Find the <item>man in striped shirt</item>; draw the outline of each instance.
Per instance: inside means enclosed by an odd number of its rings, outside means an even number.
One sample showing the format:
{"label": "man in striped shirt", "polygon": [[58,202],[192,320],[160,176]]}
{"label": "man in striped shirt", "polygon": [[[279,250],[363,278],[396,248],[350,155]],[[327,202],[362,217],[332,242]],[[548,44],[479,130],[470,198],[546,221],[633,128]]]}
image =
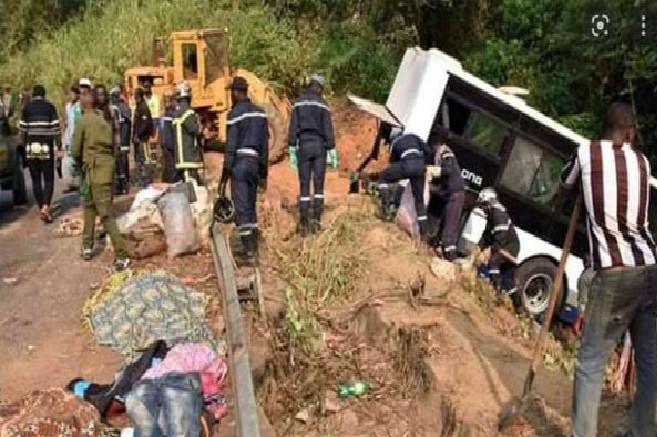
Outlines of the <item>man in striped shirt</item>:
{"label": "man in striped shirt", "polygon": [[32,179],[33,193],[39,208],[39,212],[42,220],[47,223],[51,223],[53,219],[50,209],[54,186],[54,175],[55,155],[61,159],[62,149],[58,140],[60,135],[60,126],[58,114],[54,106],[45,99],[46,89],[41,85],[35,85],[30,102],[23,108],[19,125],[21,131],[30,173]]}
{"label": "man in striped shirt", "polygon": [[655,244],[648,228],[648,220],[650,167],[647,158],[632,146],[635,135],[635,119],[631,107],[622,103],[613,103],[605,115],[605,140],[595,141],[579,147],[575,156],[567,163],[562,175],[562,183],[566,189],[582,189],[586,208],[586,218],[592,262],[595,273],[589,293],[580,348],[577,357],[573,399],[573,432],[575,437],[593,437],[597,435],[597,413],[600,401],[603,372],[608,354],[629,327],[634,346],[637,371],[637,385],[627,436],[640,437],[654,437],[657,387],[657,320],[656,316],[657,270],[655,263]]}

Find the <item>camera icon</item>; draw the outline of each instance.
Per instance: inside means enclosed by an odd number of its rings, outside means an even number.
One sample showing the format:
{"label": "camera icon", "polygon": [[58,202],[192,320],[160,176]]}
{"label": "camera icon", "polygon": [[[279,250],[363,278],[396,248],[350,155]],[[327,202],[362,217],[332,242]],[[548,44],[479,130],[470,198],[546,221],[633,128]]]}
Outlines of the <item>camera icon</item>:
{"label": "camera icon", "polygon": [[609,17],[605,14],[596,14],[592,16],[591,23],[591,32],[594,37],[607,36],[608,32],[607,28],[610,22]]}

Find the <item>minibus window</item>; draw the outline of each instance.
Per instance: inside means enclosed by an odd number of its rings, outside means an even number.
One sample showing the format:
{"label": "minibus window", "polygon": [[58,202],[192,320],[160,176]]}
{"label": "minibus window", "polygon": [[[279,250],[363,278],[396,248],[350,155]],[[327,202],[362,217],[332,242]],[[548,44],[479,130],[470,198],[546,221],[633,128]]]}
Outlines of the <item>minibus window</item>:
{"label": "minibus window", "polygon": [[550,152],[538,146],[526,139],[519,136],[514,141],[513,148],[502,174],[501,184],[508,189],[541,204],[550,204],[559,190],[560,176],[564,163],[562,159]]}
{"label": "minibus window", "polygon": [[494,155],[498,155],[507,133],[507,128],[503,125],[488,117],[480,113],[473,111],[466,130],[466,138],[476,146]]}

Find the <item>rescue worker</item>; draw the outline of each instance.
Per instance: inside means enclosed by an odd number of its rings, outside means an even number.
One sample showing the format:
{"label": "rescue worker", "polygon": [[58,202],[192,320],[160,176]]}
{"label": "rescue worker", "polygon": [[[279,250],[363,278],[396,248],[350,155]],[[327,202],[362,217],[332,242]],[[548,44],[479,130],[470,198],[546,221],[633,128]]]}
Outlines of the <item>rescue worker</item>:
{"label": "rescue worker", "polygon": [[160,144],[163,156],[164,165],[163,178],[163,182],[168,183],[175,183],[180,179],[175,168],[175,136],[172,122],[176,112],[176,107],[173,94],[170,90],[167,90],[164,95],[165,110],[163,116],[160,121]]}
{"label": "rescue worker", "polygon": [[160,119],[161,113],[161,105],[160,100],[158,96],[152,93],[152,84],[148,81],[143,82],[144,99],[150,111],[153,123],[153,133],[155,134],[159,126]]}
{"label": "rescue worker", "polygon": [[[309,231],[313,233],[319,231],[324,204],[324,186],[327,161],[334,168],[338,168],[338,157],[335,145],[334,133],[330,110],[322,95],[325,79],[316,73],[310,77],[310,83],[308,89],[295,101],[290,120],[288,138],[288,148],[290,160],[290,164],[294,170],[298,170],[300,187],[299,202],[300,221],[297,229],[302,236],[306,236]],[[310,188],[311,176],[313,181],[314,199],[312,220],[309,220],[310,204]]]}
{"label": "rescue worker", "polygon": [[390,139],[390,155],[388,167],[379,174],[379,183],[378,187],[381,200],[381,215],[384,220],[391,221],[395,218],[396,210],[390,185],[408,179],[410,184],[415,204],[419,230],[422,239],[426,238],[427,232],[427,219],[426,208],[424,204],[425,167],[426,160],[433,155],[427,144],[415,134],[402,133],[399,127],[391,130]]}
{"label": "rescue worker", "polygon": [[438,196],[443,200],[444,204],[442,211],[441,224],[442,228],[441,241],[443,256],[447,261],[454,261],[457,256],[457,251],[458,231],[463,207],[465,186],[461,173],[461,169],[454,153],[446,144],[440,143],[437,148],[435,160],[435,166],[429,166],[428,171],[433,179],[432,182],[436,180],[438,187]]}
{"label": "rescue worker", "polygon": [[130,182],[129,161],[131,129],[131,120],[132,116],[130,107],[121,96],[121,89],[117,84],[111,88],[110,93],[111,109],[114,117],[118,122],[118,139],[116,164],[117,184],[117,192],[120,194],[128,194]]}
{"label": "rescue worker", "polygon": [[175,168],[182,176],[185,181],[193,177],[199,185],[203,184],[201,176],[199,172],[203,167],[203,162],[202,147],[200,146],[199,137],[201,130],[195,111],[191,107],[191,88],[189,84],[183,81],[176,86],[176,102],[178,107],[175,112],[174,117],[172,122],[175,136]]}
{"label": "rescue worker", "polygon": [[142,88],[137,88],[134,93],[135,107],[133,126],[132,140],[134,147],[134,158],[136,165],[137,177],[136,186],[143,188],[152,183],[150,147],[149,142],[153,128],[151,113],[144,99],[144,94]]}
{"label": "rescue worker", "polygon": [[123,238],[119,231],[113,216],[113,186],[115,163],[115,148],[111,120],[99,109],[94,109],[95,104],[93,93],[84,93],[81,97],[83,113],[75,128],[72,146],[72,152],[73,158],[80,162],[84,173],[84,181],[81,191],[83,196],[84,216],[82,258],[87,261],[92,260],[95,230],[95,216],[99,215],[105,231],[109,234],[114,250],[115,257],[114,268],[117,272],[124,270],[129,266],[130,262]]}
{"label": "rescue worker", "polygon": [[517,312],[521,309],[521,301],[514,279],[516,261],[519,251],[519,240],[509,215],[505,208],[499,201],[495,189],[488,187],[480,191],[476,204],[486,215],[487,219],[486,227],[479,243],[479,250],[490,248],[490,256],[488,264],[488,271],[493,286],[498,293],[508,293]]}
{"label": "rescue worker", "polygon": [[56,110],[52,103],[45,99],[46,91],[42,85],[35,85],[32,94],[30,102],[23,108],[19,125],[31,177],[34,197],[38,205],[41,218],[45,223],[51,223],[53,219],[50,209],[54,186],[55,147],[57,150],[57,155],[61,157],[62,149],[59,139],[61,133],[59,118]]}
{"label": "rescue worker", "polygon": [[232,197],[235,208],[235,220],[242,244],[245,261],[249,264],[257,263],[257,223],[256,200],[258,186],[265,186],[268,173],[268,142],[269,138],[267,116],[264,110],[251,102],[247,97],[248,87],[247,81],[242,77],[237,76],[233,80],[230,87],[233,106],[227,117],[227,127],[224,165],[219,189],[221,194],[225,193],[226,183],[231,180]]}

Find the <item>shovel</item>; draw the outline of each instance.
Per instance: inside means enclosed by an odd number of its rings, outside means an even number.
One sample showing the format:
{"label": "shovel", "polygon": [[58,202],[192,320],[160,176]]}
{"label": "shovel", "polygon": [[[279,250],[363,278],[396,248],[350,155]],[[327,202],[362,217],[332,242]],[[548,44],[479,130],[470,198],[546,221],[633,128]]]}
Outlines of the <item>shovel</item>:
{"label": "shovel", "polygon": [[[557,300],[561,293],[566,262],[571,249],[581,210],[581,194],[578,194],[575,200],[574,208],[572,213],[562,249],[561,259],[556,272],[550,294],[549,303],[540,332],[539,336],[534,349],[533,356],[524,384],[523,392],[520,404],[524,404],[531,392],[535,376],[541,365],[542,361],[543,351],[549,330],[551,325]],[[505,424],[510,424],[515,421],[513,417],[519,415],[519,409],[515,405],[508,416],[502,419],[500,428],[506,428]]]}

